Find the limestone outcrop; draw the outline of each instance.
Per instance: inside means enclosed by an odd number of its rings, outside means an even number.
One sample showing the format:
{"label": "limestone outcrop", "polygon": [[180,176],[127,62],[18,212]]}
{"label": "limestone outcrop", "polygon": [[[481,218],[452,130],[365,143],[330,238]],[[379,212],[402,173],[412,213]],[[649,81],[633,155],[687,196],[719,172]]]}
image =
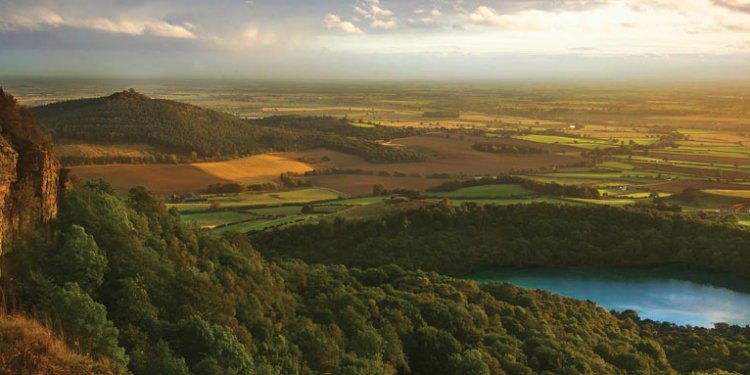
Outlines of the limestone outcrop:
{"label": "limestone outcrop", "polygon": [[40,127],[29,110],[19,105],[13,97],[0,89],[0,255],[4,246],[20,231],[39,222],[47,222],[56,216],[58,193],[60,186],[60,164],[55,156],[51,139]]}

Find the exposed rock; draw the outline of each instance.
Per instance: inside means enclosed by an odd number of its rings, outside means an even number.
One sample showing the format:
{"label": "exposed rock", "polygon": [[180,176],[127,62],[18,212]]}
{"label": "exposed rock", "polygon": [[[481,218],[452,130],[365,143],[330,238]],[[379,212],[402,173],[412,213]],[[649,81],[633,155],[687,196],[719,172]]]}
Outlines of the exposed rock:
{"label": "exposed rock", "polygon": [[0,89],[0,255],[4,246],[19,231],[40,222],[47,222],[56,216],[58,193],[60,186],[60,165],[54,154],[51,138],[42,131],[30,111],[18,104],[13,97]]}
{"label": "exposed rock", "polygon": [[10,213],[12,204],[11,195],[11,188],[17,179],[17,167],[18,154],[4,137],[0,137],[0,255],[2,255],[4,234],[7,230],[9,226],[8,222],[11,215]]}

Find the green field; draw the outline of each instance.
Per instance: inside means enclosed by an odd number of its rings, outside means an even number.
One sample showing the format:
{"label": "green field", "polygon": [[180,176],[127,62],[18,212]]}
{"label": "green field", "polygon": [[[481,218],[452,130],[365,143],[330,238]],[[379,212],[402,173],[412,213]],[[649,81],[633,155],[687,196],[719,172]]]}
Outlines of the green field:
{"label": "green field", "polygon": [[215,212],[208,212],[194,213],[181,215],[184,221],[193,223],[200,227],[214,227],[251,219],[257,217],[257,215],[250,213],[238,211],[217,211]]}
{"label": "green field", "polygon": [[[238,208],[229,207],[226,211],[221,211],[190,213],[182,214],[183,220],[194,222],[201,227],[217,227],[216,232],[247,232],[260,231],[265,229],[304,222],[315,219],[319,219],[327,217],[334,217],[341,212],[341,217],[354,218],[364,215],[368,217],[367,210],[355,211],[359,208],[376,205],[381,202],[391,198],[390,196],[378,196],[376,197],[369,197],[342,199],[331,201],[327,199],[320,203],[306,202],[312,207],[313,211],[307,214],[302,213],[304,204],[286,204],[281,206]],[[354,213],[344,213],[344,211],[354,211]]]}
{"label": "green field", "polygon": [[179,203],[167,205],[170,207],[174,207],[183,212],[188,212],[205,211],[211,209],[223,209],[230,208],[234,209],[246,207],[261,206],[273,206],[289,204],[315,202],[319,201],[334,200],[341,198],[342,194],[333,190],[325,188],[309,188],[304,189],[280,192],[268,193],[246,193],[209,196],[207,202],[185,203]]}
{"label": "green field", "polygon": [[601,139],[581,138],[548,135],[536,134],[517,136],[513,138],[546,144],[557,144],[570,146],[588,150],[607,148],[619,146],[619,143],[612,142],[608,140]]}

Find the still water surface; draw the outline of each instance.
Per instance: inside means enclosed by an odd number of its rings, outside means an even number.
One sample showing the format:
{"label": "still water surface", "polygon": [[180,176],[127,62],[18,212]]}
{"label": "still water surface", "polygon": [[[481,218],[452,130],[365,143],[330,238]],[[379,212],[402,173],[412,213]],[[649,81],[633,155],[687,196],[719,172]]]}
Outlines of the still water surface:
{"label": "still water surface", "polygon": [[505,282],[528,288],[546,290],[569,297],[584,300],[588,299],[608,309],[620,311],[629,309],[637,311],[642,318],[687,325],[711,327],[718,322],[742,325],[750,325],[750,281],[715,272],[673,267],[652,268],[530,268],[516,269],[502,268],[481,270],[464,277],[481,282]]}

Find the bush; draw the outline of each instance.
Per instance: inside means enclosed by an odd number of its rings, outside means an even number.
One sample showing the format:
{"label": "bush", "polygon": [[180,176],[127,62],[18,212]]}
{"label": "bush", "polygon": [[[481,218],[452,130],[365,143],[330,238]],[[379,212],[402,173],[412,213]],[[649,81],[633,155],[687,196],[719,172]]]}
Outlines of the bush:
{"label": "bush", "polygon": [[95,242],[94,238],[86,233],[83,227],[76,225],[72,225],[68,231],[63,234],[63,245],[57,252],[52,260],[53,267],[52,272],[60,283],[71,282],[77,283],[84,291],[90,294],[94,294],[101,285],[103,281],[108,262],[105,255]]}
{"label": "bush", "polygon": [[50,293],[49,310],[53,318],[62,328],[67,342],[72,346],[91,354],[95,359],[110,359],[118,372],[125,373],[128,358],[124,349],[118,346],[118,330],[111,321],[107,320],[106,308],[95,301],[75,283],[67,283],[63,286],[54,288]]}

